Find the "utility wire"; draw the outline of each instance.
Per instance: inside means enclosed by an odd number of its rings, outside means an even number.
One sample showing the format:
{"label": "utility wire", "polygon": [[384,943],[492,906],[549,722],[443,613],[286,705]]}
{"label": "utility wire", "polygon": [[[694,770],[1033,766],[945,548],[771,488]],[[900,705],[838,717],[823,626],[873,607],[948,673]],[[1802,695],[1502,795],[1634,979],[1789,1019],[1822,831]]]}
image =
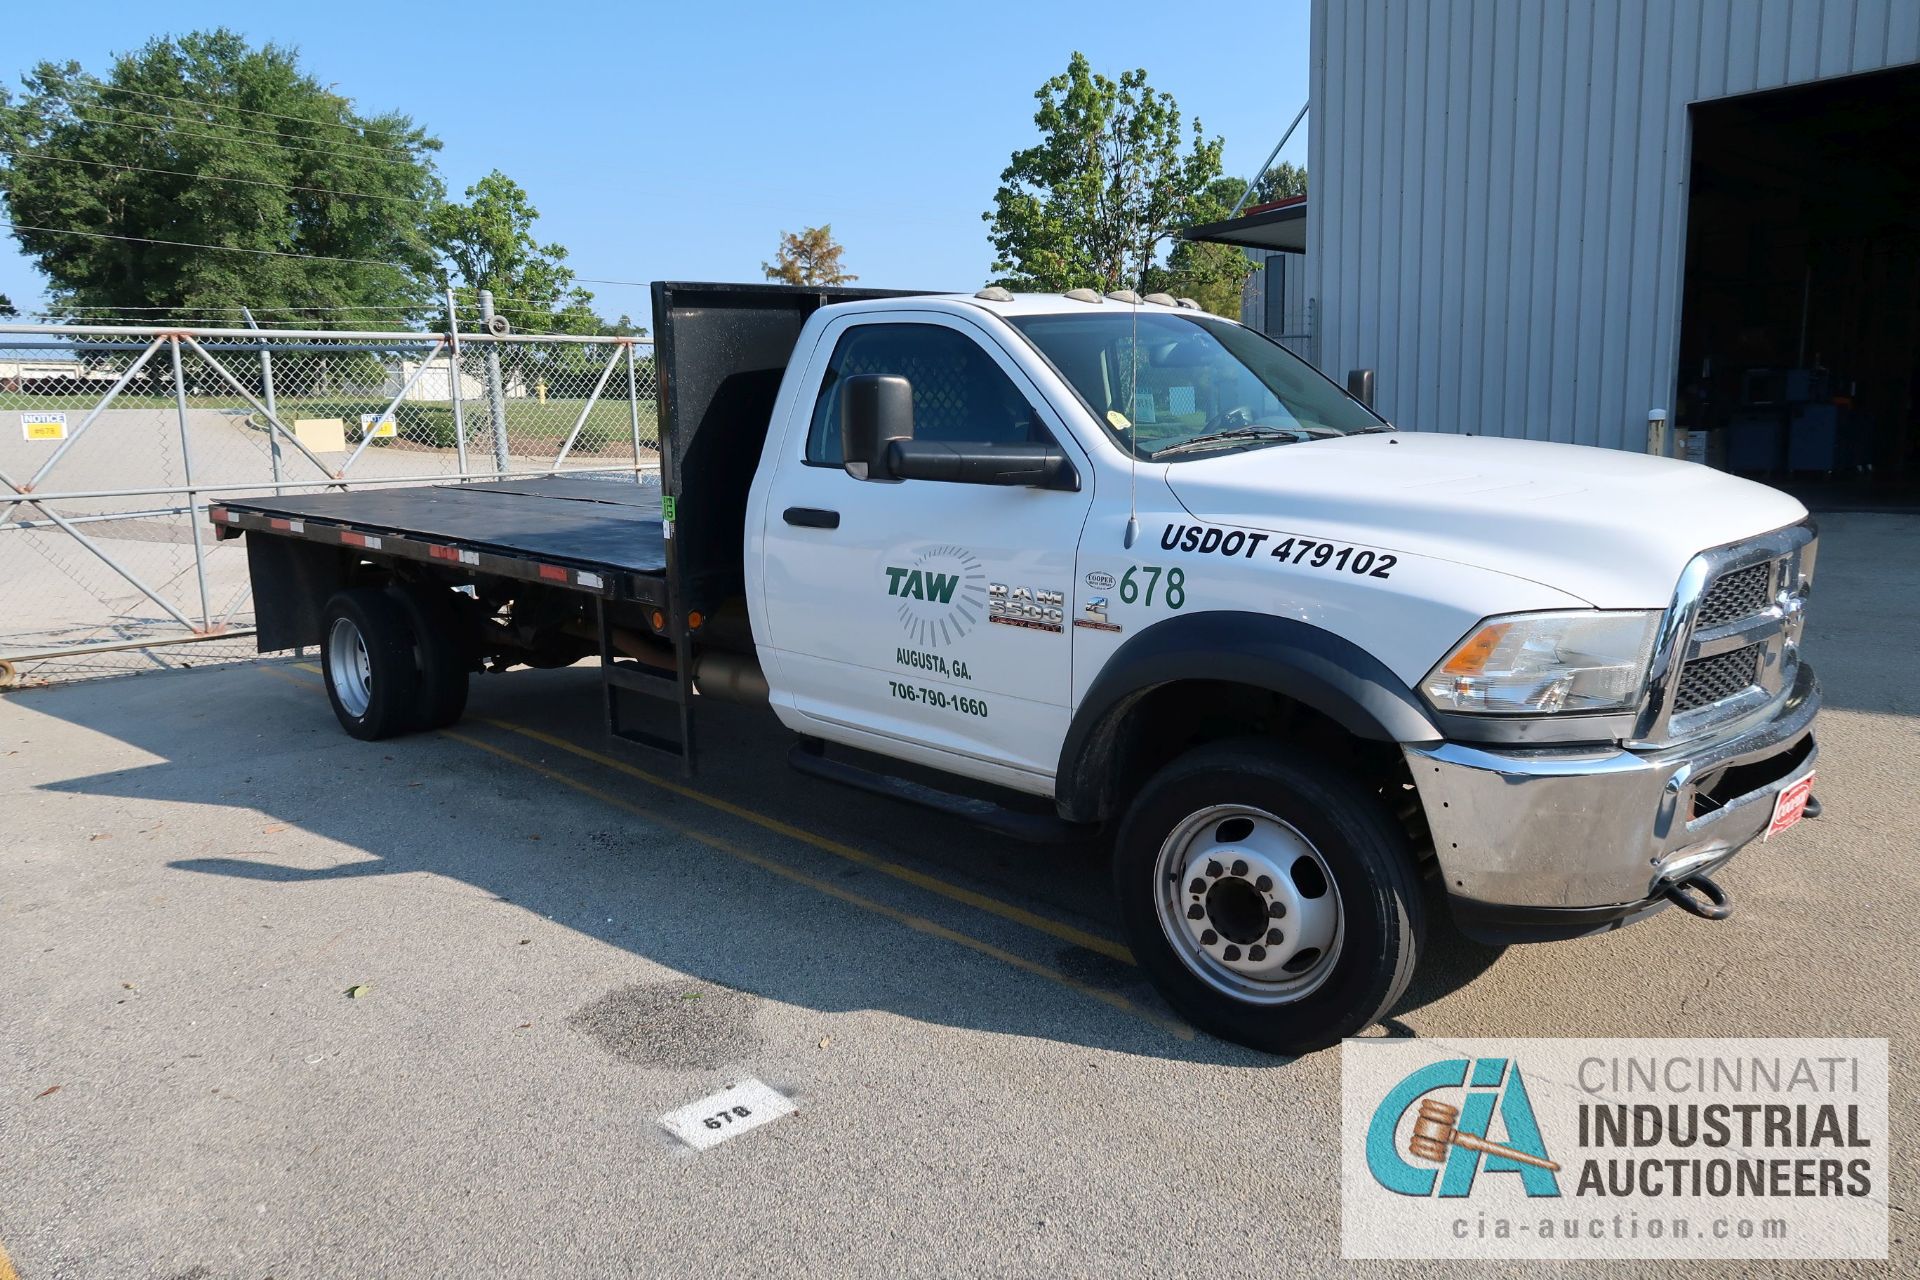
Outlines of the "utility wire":
{"label": "utility wire", "polygon": [[409,269],[396,264],[378,260],[206,244],[198,242],[189,242],[17,224],[0,220],[0,226],[16,231],[28,231],[77,236],[98,239],[241,253],[252,255],[381,266],[403,272]]}
{"label": "utility wire", "polygon": [[167,95],[91,79],[88,84],[97,91],[104,93],[123,93],[155,100],[218,108],[236,113],[307,124],[341,123],[315,119],[311,117],[291,115],[229,105],[210,98],[201,98]]}
{"label": "utility wire", "polygon": [[[356,149],[370,151],[380,151],[374,147],[357,148],[352,144],[342,144],[329,148],[308,147],[279,139],[271,148],[264,142],[206,134],[200,134],[199,139],[234,145],[302,152],[340,158],[342,151]],[[168,131],[160,126],[98,118],[73,111],[74,118],[94,124],[162,135]],[[200,123],[170,118],[175,125]]]}
{"label": "utility wire", "polygon": [[46,155],[38,152],[13,152],[0,149],[0,155],[7,155],[14,159],[64,163],[125,171],[184,177],[201,181],[230,182],[343,197],[397,201],[425,205],[435,203],[423,198],[347,191],[270,181],[122,164]]}
{"label": "utility wire", "polygon": [[[257,129],[220,120],[211,120],[171,113],[148,112],[103,101],[96,105],[101,109],[161,121],[174,125],[189,125],[207,128],[225,128],[238,132],[280,140],[284,137],[282,131],[274,129]],[[351,148],[364,151],[408,154],[408,147],[360,141],[335,143],[335,149]],[[67,100],[67,110],[79,119],[88,119],[78,106]],[[353,131],[354,125],[335,121],[332,126]],[[329,122],[308,120],[308,124],[327,128]],[[158,126],[128,125],[127,127],[154,129]],[[89,121],[95,123],[114,124],[114,121]],[[83,104],[90,110],[96,104]]]}

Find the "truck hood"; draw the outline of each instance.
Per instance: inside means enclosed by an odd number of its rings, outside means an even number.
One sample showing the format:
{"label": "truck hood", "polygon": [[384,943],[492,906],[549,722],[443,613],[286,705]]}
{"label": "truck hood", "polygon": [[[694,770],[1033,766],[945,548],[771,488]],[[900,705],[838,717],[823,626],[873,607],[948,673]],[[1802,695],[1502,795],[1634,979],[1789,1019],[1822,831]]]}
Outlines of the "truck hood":
{"label": "truck hood", "polygon": [[1604,608],[1665,607],[1685,564],[1697,552],[1799,522],[1807,514],[1799,502],[1776,490],[1698,465],[1609,449],[1500,438],[1397,432],[1278,446],[1166,464],[1165,479],[1178,501],[1197,519],[1438,558],[1526,578]]}

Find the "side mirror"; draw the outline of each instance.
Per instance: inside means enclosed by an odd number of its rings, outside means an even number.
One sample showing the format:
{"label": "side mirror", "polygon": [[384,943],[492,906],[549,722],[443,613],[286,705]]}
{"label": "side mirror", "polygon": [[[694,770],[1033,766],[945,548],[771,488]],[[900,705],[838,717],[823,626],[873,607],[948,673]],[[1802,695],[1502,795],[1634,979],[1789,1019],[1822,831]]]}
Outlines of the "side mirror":
{"label": "side mirror", "polygon": [[1010,444],[917,441],[899,438],[889,443],[887,468],[896,478],[1079,491],[1079,478],[1065,452],[1053,442]]}
{"label": "side mirror", "polygon": [[914,427],[911,383],[907,378],[895,375],[859,374],[845,378],[841,386],[841,436],[843,464],[848,474],[859,480],[887,480],[895,478],[889,466],[889,445],[898,440],[912,440]]}

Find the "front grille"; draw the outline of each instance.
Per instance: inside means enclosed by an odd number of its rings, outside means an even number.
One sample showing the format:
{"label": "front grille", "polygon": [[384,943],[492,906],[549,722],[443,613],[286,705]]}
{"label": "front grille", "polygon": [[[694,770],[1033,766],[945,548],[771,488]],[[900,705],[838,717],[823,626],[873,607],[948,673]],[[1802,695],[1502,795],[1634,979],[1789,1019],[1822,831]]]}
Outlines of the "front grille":
{"label": "front grille", "polygon": [[1764,644],[1757,644],[1712,657],[1693,660],[1685,666],[1672,709],[1676,714],[1685,713],[1720,702],[1744,692],[1759,681]]}
{"label": "front grille", "polygon": [[1696,625],[1700,629],[1710,629],[1750,617],[1763,611],[1770,602],[1773,562],[1763,562],[1726,574],[1713,583],[1702,600]]}

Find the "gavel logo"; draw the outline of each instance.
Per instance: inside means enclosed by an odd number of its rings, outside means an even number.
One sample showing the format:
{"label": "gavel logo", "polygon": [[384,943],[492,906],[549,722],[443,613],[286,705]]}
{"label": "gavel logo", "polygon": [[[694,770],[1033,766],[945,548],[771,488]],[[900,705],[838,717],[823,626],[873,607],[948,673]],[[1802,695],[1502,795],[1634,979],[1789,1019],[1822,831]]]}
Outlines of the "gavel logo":
{"label": "gavel logo", "polygon": [[1456,1146],[1486,1154],[1495,1155],[1554,1172],[1562,1168],[1557,1162],[1534,1156],[1476,1136],[1459,1132],[1456,1126],[1460,1114],[1458,1107],[1431,1098],[1421,1101],[1408,1144],[1408,1153],[1414,1157],[1436,1163],[1445,1163],[1448,1146]]}

